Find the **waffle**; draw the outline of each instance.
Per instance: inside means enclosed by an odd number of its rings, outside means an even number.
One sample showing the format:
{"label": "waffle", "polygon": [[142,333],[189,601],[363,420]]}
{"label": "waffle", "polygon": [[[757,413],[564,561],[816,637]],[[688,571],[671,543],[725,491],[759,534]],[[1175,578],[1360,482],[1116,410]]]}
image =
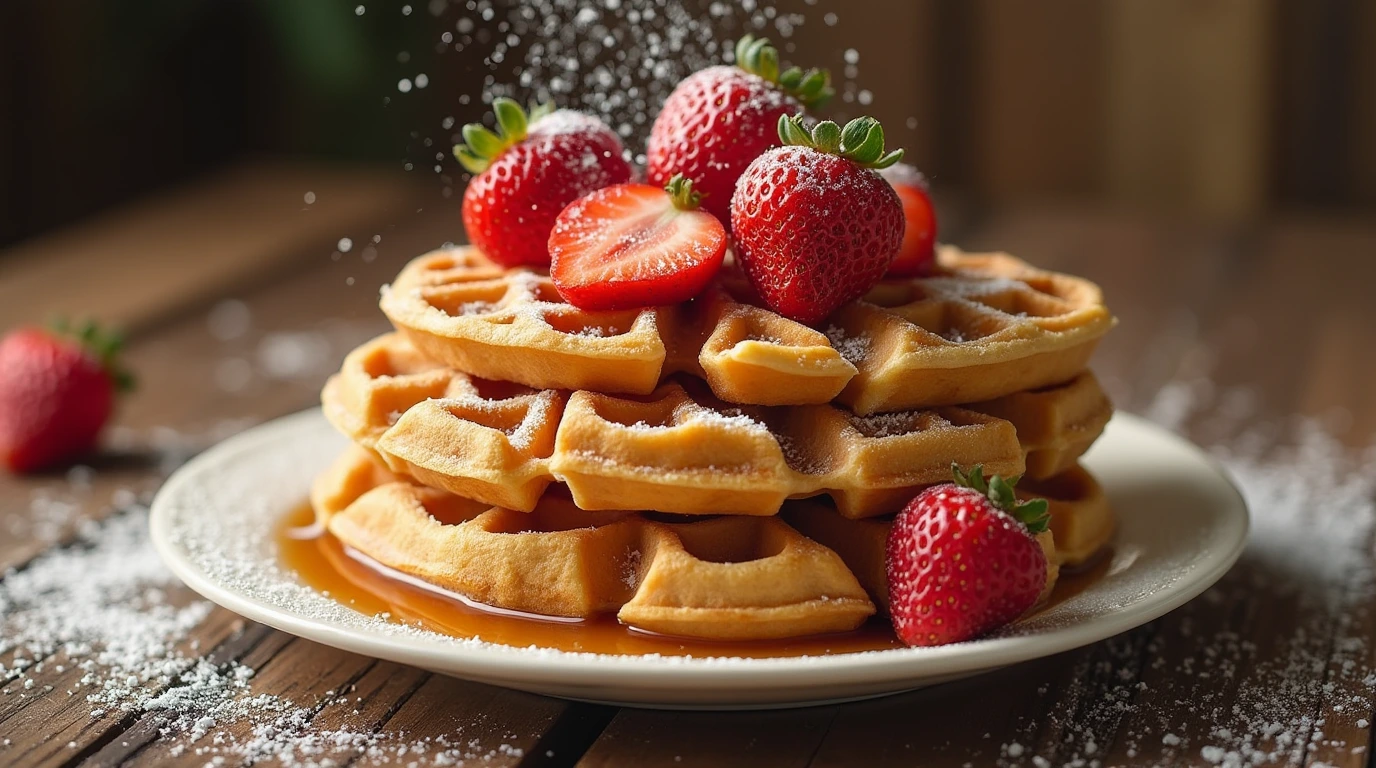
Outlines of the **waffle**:
{"label": "waffle", "polygon": [[562,301],[548,275],[525,269],[504,270],[472,248],[453,248],[424,255],[411,262],[382,294],[381,307],[390,320],[426,356],[461,371],[492,380],[517,382],[531,387],[649,395],[669,373],[684,372],[705,379],[717,397],[727,402],[774,405],[830,402],[855,374],[855,367],[833,349],[825,335],[767,310],[734,301],[724,290],[715,287],[698,299],[676,306],[614,312],[586,312]]}
{"label": "waffle", "polygon": [[776,518],[720,517],[685,523],[660,522],[631,512],[586,512],[556,494],[545,495],[530,513],[494,507],[418,485],[378,467],[365,449],[354,447],[316,481],[312,496],[317,516],[341,542],[385,565],[475,602],[501,609],[548,616],[581,617],[612,613],[628,626],[669,635],[716,640],[775,639],[855,629],[876,610],[864,591],[837,554],[803,536]]}
{"label": "waffle", "polygon": [[686,373],[705,379],[718,399],[733,403],[775,405],[826,403],[835,398],[861,415],[988,400],[1069,380],[1084,368],[1100,337],[1115,324],[1096,285],[1080,278],[1036,269],[1007,254],[966,254],[946,246],[941,250],[935,276],[881,282],[861,300],[842,307],[829,320],[825,335],[752,304],[748,284],[730,269],[703,297],[677,306],[615,312],[585,312],[562,302],[548,276],[525,269],[504,270],[471,248],[444,249],[415,259],[382,294],[383,313],[429,358],[476,376],[538,387],[649,395],[669,374]]}
{"label": "waffle", "polygon": [[1059,560],[1064,565],[1074,567],[1086,564],[1103,552],[1114,531],[1115,523],[1108,499],[1101,486],[1090,473],[1077,463],[1065,471],[1053,477],[1040,480],[1029,478],[1022,480],[1016,488],[1017,495],[1024,500],[1043,498],[1048,500],[1051,517],[1049,527],[1056,539]]}
{"label": "waffle", "polygon": [[[1076,464],[1064,473],[1044,481],[1021,480],[1016,490],[1020,499],[1044,498],[1049,502],[1050,520],[1048,531],[1038,536],[1049,563],[1048,582],[1042,597],[1046,597],[1058,576],[1060,568],[1082,566],[1104,550],[1114,530],[1113,517],[1103,490],[1088,472]],[[855,520],[844,517],[831,505],[814,500],[789,502],[782,515],[785,521],[797,530],[840,555],[882,612],[887,612],[888,602],[885,567],[885,546],[893,518]]]}
{"label": "waffle", "polygon": [[389,467],[424,484],[485,503],[532,511],[551,481],[564,481],[578,507],[591,510],[634,508],[684,514],[774,515],[787,498],[829,494],[846,516],[863,517],[894,512],[920,488],[948,479],[952,460],[964,466],[983,464],[989,473],[1020,474],[1024,467],[1023,449],[1011,422],[954,406],[861,418],[827,404],[778,408],[725,406],[690,380],[671,380],[644,399],[587,392],[516,391],[431,365],[400,336],[390,333],[350,353],[340,373],[328,382],[322,398],[326,415],[341,431],[378,455]]}
{"label": "waffle", "polygon": [[936,271],[931,277],[883,281],[861,299],[844,306],[831,316],[827,333],[833,343],[858,369],[837,400],[860,414],[983,401],[1068,381],[1084,369],[1099,339],[1117,322],[1103,304],[1101,289],[1087,280],[1037,269],[1007,254],[967,254],[948,246],[939,250]]}
{"label": "waffle", "polygon": [[1032,479],[1045,479],[1073,469],[1078,459],[1102,433],[1112,415],[1112,405],[1092,372],[1085,371],[1066,383],[1016,393],[992,400],[967,406],[973,410],[1010,421],[1016,427],[1018,438],[1025,451],[1026,477]]}

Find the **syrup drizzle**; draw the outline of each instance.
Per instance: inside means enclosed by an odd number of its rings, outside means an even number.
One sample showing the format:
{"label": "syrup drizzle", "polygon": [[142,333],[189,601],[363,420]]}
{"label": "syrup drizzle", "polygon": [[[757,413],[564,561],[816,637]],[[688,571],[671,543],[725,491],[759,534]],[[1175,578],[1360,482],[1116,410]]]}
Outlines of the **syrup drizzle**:
{"label": "syrup drizzle", "polygon": [[[308,585],[348,607],[368,615],[386,615],[394,621],[452,636],[520,647],[534,646],[565,651],[621,655],[653,654],[702,657],[730,656],[757,658],[842,654],[902,647],[886,618],[874,617],[855,631],[775,641],[712,641],[671,637],[634,629],[619,623],[612,615],[583,619],[541,616],[485,606],[389,568],[343,544],[317,524],[308,503],[295,509],[280,521],[276,536],[282,563]],[[1047,605],[1056,604],[1083,590],[1101,575],[1109,558],[1101,558],[1096,565],[1075,574],[1063,573]]]}

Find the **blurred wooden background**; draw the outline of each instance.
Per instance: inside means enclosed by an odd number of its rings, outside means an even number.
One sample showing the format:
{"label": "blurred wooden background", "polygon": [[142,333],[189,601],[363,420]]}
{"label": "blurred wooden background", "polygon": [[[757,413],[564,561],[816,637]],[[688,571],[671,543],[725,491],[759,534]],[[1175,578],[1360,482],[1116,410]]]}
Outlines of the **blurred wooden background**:
{"label": "blurred wooden background", "polygon": [[[774,5],[807,13],[789,60],[844,68],[840,52],[853,47],[861,53],[860,82],[875,93],[871,108],[944,194],[983,207],[1067,200],[1163,210],[1210,219],[1249,220],[1283,207],[1376,213],[1376,3],[1354,0],[868,0],[781,0]],[[436,41],[463,11],[464,1],[416,1],[416,12],[403,16],[400,3],[367,3],[371,10],[359,19],[353,2],[248,0],[53,0],[12,0],[0,4],[0,245],[12,243],[175,181],[202,174],[248,155],[289,155],[336,161],[414,162],[414,173],[435,175],[436,200],[443,187],[463,184],[451,160],[444,174],[432,174],[434,148],[449,142],[440,120],[452,114],[459,123],[478,118],[477,98],[464,107],[458,97],[480,89],[480,51],[437,55]],[[399,75],[427,70],[433,87],[410,98],[393,100]],[[818,21],[832,8],[840,18],[834,27]],[[841,113],[861,109],[838,101]]]}

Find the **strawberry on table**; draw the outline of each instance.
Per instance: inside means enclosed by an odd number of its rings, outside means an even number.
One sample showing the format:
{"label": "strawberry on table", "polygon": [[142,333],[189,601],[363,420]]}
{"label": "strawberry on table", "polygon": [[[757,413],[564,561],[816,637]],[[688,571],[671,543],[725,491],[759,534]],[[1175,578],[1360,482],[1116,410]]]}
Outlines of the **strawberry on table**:
{"label": "strawberry on table", "polygon": [[92,449],[112,411],[116,392],[132,385],[129,376],[116,367],[115,358],[120,343],[116,337],[103,334],[91,323],[72,335],[35,328],[21,328],[0,339],[0,461],[13,472],[37,472],[76,458]]}
{"label": "strawberry on table", "polygon": [[552,260],[550,274],[560,295],[571,304],[587,310],[615,310],[670,304],[687,300],[701,293],[722,265],[726,249],[726,233],[723,224],[710,213],[697,209],[702,199],[691,181],[678,174],[664,188],[643,184],[623,184],[597,190],[575,201],[559,215],[547,245]]}
{"label": "strawberry on table", "polygon": [[1013,488],[1016,481],[993,476],[986,481],[978,465],[967,475],[953,464],[954,482],[925,489],[899,513],[888,536],[886,562],[891,617],[898,637],[908,645],[931,646],[964,641],[983,635],[1018,618],[1035,604],[1046,581],[1048,564],[1044,550],[1034,536],[1047,530],[1047,501],[1017,502]]}
{"label": "strawberry on table", "polygon": [[509,267],[521,265],[545,266],[550,262],[545,246],[556,217],[570,202],[593,190],[631,180],[631,167],[623,156],[623,146],[613,131],[595,117],[565,109],[542,114],[540,109],[530,116],[514,101],[498,97],[493,103],[498,129],[496,133],[476,123],[463,126],[464,143],[453,148],[456,157],[474,176],[463,195],[462,218],[471,243],[496,262]]}
{"label": "strawberry on table", "polygon": [[832,95],[827,70],[802,70],[796,66],[780,72],[777,50],[766,40],[746,35],[736,44],[736,66],[713,66],[688,76],[673,90],[653,125],[647,148],[647,181],[654,185],[665,185],[677,173],[692,179],[703,197],[703,207],[725,223],[729,223],[731,197],[739,176],[756,157],[780,143],[776,127],[780,117],[820,106]]}
{"label": "strawberry on table", "polygon": [[770,309],[802,323],[816,324],[842,305],[864,294],[882,278],[900,249],[905,226],[902,205],[893,187],[875,171],[898,162],[903,150],[885,153],[883,127],[871,117],[856,118],[842,128],[830,121],[819,122],[809,134],[799,115],[779,119],[777,130],[785,145],[768,151],[752,162],[739,180],[732,198],[731,215],[736,254],[756,291]]}
{"label": "strawberry on table", "polygon": [[930,199],[927,181],[923,174],[914,167],[904,163],[898,163],[880,171],[881,175],[893,186],[901,201],[905,219],[905,231],[899,252],[887,272],[894,276],[916,276],[928,273],[935,260],[935,247],[937,228],[934,208]]}

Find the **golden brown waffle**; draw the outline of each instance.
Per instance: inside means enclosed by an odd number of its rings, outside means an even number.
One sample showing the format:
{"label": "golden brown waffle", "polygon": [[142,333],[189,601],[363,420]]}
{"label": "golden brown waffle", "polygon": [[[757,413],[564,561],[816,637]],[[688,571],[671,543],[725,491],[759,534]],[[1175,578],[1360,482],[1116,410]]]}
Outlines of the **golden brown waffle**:
{"label": "golden brown waffle", "polygon": [[562,301],[548,275],[525,269],[504,270],[472,248],[453,248],[424,255],[411,262],[382,294],[381,307],[392,322],[426,357],[473,375],[492,380],[517,382],[531,387],[641,394],[649,394],[669,373],[686,372],[705,379],[717,397],[728,402],[776,405],[830,402],[855,373],[855,368],[833,349],[823,334],[760,308],[738,303],[718,288],[679,306],[613,312],[586,312]]}
{"label": "golden brown waffle", "polygon": [[837,399],[861,414],[982,401],[1068,381],[1084,369],[1100,337],[1115,324],[1097,285],[1080,278],[1037,269],[1007,254],[967,254],[949,246],[939,250],[936,273],[927,278],[883,281],[860,300],[840,308],[828,321],[827,336],[859,370]]}
{"label": "golden brown waffle", "polygon": [[[463,382],[445,382],[395,334],[365,344],[347,357],[342,371],[327,384],[322,399],[327,417],[348,436],[378,454],[391,468],[426,485],[487,503],[530,511],[551,481],[565,482],[582,509],[644,509],[683,514],[773,515],[786,498],[829,493],[845,515],[860,517],[896,512],[919,488],[948,479],[952,461],[967,467],[982,463],[988,473],[1021,474],[1024,456],[1011,422],[955,407],[861,417],[825,404],[776,408],[726,406],[687,382],[670,381],[646,398],[548,390],[491,400],[484,395],[487,385],[451,370],[448,375]],[[427,400],[441,390],[454,396]]]}
{"label": "golden brown waffle", "polygon": [[970,409],[1013,422],[1026,454],[1026,478],[1045,479],[1069,470],[1076,466],[1076,461],[1102,433],[1112,415],[1112,405],[1092,372],[1084,371],[1069,382],[1016,393],[993,400],[969,405]]}
{"label": "golden brown waffle", "polygon": [[611,612],[629,626],[670,635],[718,640],[773,639],[851,630],[874,613],[874,606],[840,557],[774,518],[713,518],[687,523],[662,523],[630,512],[586,512],[560,496],[547,496],[528,513],[493,507],[418,485],[376,467],[367,451],[353,447],[316,481],[312,497],[318,517],[340,541],[386,566],[476,602],[503,609],[550,616],[584,617]]}
{"label": "golden brown waffle", "polygon": [[1029,478],[1022,480],[1016,488],[1017,495],[1024,500],[1035,498],[1048,499],[1051,518],[1049,527],[1055,536],[1060,563],[1069,566],[1080,566],[1094,559],[1104,551],[1113,534],[1115,527],[1114,517],[1104,490],[1091,474],[1077,463],[1067,470],[1051,478],[1036,480]]}

